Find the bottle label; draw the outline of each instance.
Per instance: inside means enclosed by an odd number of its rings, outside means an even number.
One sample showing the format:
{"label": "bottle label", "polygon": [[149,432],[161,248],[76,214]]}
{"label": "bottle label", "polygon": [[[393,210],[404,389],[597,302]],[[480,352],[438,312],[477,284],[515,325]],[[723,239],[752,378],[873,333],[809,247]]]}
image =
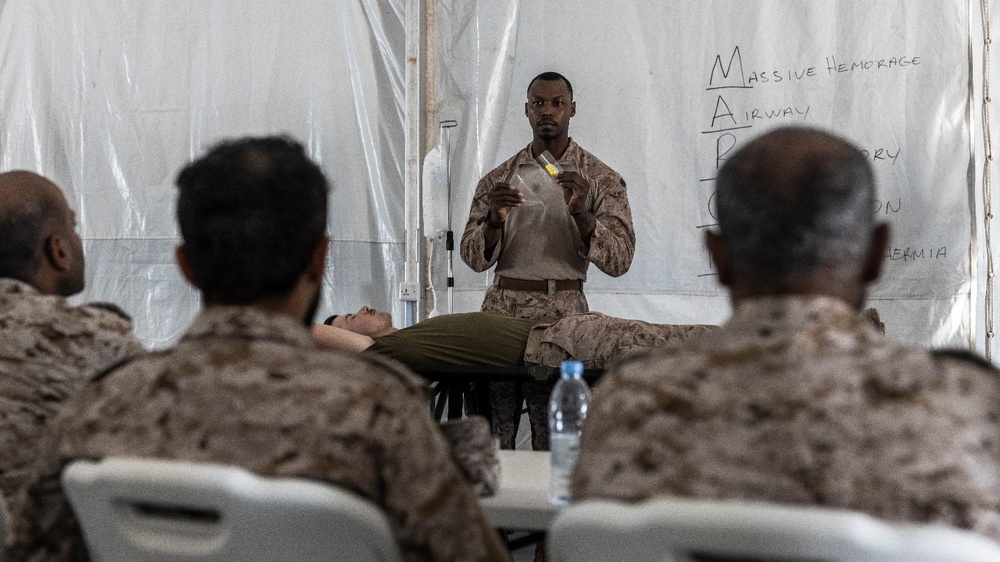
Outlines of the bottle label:
{"label": "bottle label", "polygon": [[550,486],[550,502],[559,505],[569,504],[570,496],[569,492],[571,475],[578,456],[580,439],[579,434],[563,434],[555,433],[550,436],[551,463]]}

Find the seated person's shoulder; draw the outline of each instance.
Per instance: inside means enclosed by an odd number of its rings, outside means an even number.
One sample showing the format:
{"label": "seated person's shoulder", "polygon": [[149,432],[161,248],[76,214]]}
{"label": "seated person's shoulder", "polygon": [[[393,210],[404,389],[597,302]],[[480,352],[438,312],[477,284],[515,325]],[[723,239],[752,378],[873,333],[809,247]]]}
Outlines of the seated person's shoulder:
{"label": "seated person's shoulder", "polygon": [[72,307],[67,310],[67,314],[84,324],[95,329],[127,332],[131,333],[133,325],[131,316],[123,309],[114,303],[106,302],[91,302],[76,307]]}
{"label": "seated person's shoulder", "polygon": [[81,309],[98,316],[108,316],[120,320],[131,322],[132,318],[124,309],[114,303],[98,301],[81,305]]}
{"label": "seated person's shoulder", "polygon": [[944,367],[950,367],[988,372],[993,375],[1000,377],[1000,370],[986,358],[976,353],[964,348],[939,348],[929,351],[933,361]]}
{"label": "seated person's shoulder", "polygon": [[24,288],[16,286],[11,292],[0,294],[0,300],[4,303],[2,315],[6,318],[12,318],[18,321],[23,320],[37,325],[56,322],[66,322],[84,325],[103,326],[124,326],[131,330],[132,323],[131,316],[117,305],[109,302],[95,302],[78,305],[72,305],[64,296],[36,293],[28,286],[24,284]]}
{"label": "seated person's shoulder", "polygon": [[677,373],[686,355],[676,347],[659,347],[639,349],[612,359],[606,367],[603,375],[598,383],[599,385],[638,384],[655,385],[660,382],[666,382],[666,376]]}
{"label": "seated person's shoulder", "polygon": [[312,359],[312,365],[320,365],[322,370],[331,372],[337,376],[345,376],[357,381],[377,385],[387,390],[417,395],[423,398],[426,391],[426,385],[424,380],[397,361],[374,354],[331,349],[319,349]]}

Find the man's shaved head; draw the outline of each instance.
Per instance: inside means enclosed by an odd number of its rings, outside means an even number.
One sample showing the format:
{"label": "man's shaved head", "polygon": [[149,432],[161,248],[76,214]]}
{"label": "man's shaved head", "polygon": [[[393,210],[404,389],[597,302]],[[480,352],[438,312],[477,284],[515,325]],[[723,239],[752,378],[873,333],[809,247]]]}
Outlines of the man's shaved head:
{"label": "man's shaved head", "polygon": [[833,264],[856,262],[864,255],[874,227],[874,176],[862,153],[846,140],[826,132],[808,128],[780,128],[751,141],[723,166],[717,178],[718,195],[717,199],[720,228],[736,265],[745,272],[777,272],[802,271]]}
{"label": "man's shaved head", "polygon": [[837,297],[859,308],[864,302],[868,285],[877,279],[881,271],[883,253],[889,242],[888,224],[877,224],[874,217],[875,177],[862,152],[845,139],[818,129],[785,127],[774,130],[752,140],[724,164],[716,180],[719,233],[706,232],[706,241],[714,262],[718,267],[720,284],[728,286],[733,301],[764,295],[809,294]]}
{"label": "man's shaved head", "polygon": [[67,245],[64,249],[72,254],[74,261],[72,269],[58,273],[54,278],[57,286],[51,291],[66,296],[79,292],[83,287],[82,247],[74,229],[74,217],[60,189],[49,180],[33,172],[19,170],[0,174],[0,277],[17,279],[36,286],[37,277],[44,268],[47,255],[46,248],[54,235]]}

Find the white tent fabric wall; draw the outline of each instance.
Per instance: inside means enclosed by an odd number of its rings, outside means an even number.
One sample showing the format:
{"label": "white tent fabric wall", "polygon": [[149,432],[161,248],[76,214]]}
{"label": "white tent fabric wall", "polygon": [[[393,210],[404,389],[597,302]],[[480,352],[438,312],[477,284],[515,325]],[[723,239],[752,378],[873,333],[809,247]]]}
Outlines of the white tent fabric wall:
{"label": "white tent fabric wall", "polygon": [[[974,184],[968,174],[971,158],[969,106],[970,5],[967,1],[799,2],[792,1],[651,3],[640,0],[584,4],[563,0],[437,4],[437,118],[459,120],[453,157],[453,223],[463,225],[476,179],[529,142],[531,133],[523,114],[524,91],[530,78],[543,70],[559,70],[572,81],[578,106],[570,135],[627,178],[638,240],[635,261],[626,276],[611,280],[592,267],[587,292],[593,310],[663,322],[719,322],[728,315],[728,301],[717,285],[701,241],[703,228],[714,223],[710,202],[718,157],[755,135],[774,126],[800,124],[830,128],[849,137],[870,154],[880,184],[876,214],[893,225],[894,237],[883,279],[871,295],[893,336],[920,344],[968,346],[972,340],[972,251]],[[456,301],[458,309],[475,309],[490,279],[458,267]]]}
{"label": "white tent fabric wall", "polygon": [[[871,151],[880,182],[880,210],[896,231],[894,256],[873,296],[893,336],[923,344],[966,345],[983,322],[976,301],[986,274],[970,260],[973,226],[983,225],[982,214],[973,212],[981,176],[969,179],[970,139],[982,139],[979,120],[970,121],[969,54],[981,56],[975,0],[896,0],[863,4],[829,0],[804,4],[792,1],[652,3],[638,0],[585,4],[561,0],[468,3],[426,0],[433,15],[434,91],[428,123],[455,118],[460,126],[452,130],[452,225],[459,237],[477,177],[529,142],[522,101],[528,78],[545,69],[561,70],[573,80],[580,109],[571,129],[575,139],[626,175],[639,239],[633,270],[614,280],[592,268],[587,292],[595,311],[665,322],[720,322],[729,310],[701,244],[701,227],[712,224],[710,200],[716,148],[727,119],[718,99],[732,111],[731,121],[755,121],[753,129],[728,131],[739,142],[769,127],[790,122],[833,127]],[[50,176],[64,188],[79,218],[88,258],[88,288],[77,300],[114,300],[135,316],[137,334],[153,348],[175,340],[198,308],[197,294],[182,282],[174,267],[173,178],[181,165],[224,136],[286,132],[302,140],[331,177],[331,264],[320,314],[343,311],[365,303],[403,313],[396,292],[403,273],[404,0],[235,1],[0,0],[0,169],[28,168]],[[739,46],[744,80],[755,74],[754,89],[709,90],[716,55],[726,65]],[[471,271],[456,263],[456,311],[477,310],[489,277]],[[896,58],[893,68],[829,71],[828,56],[847,64]],[[787,108],[792,114],[753,120],[750,113]],[[444,288],[443,266],[434,284]]]}
{"label": "white tent fabric wall", "polygon": [[303,142],[331,179],[329,231],[333,240],[321,314],[351,310],[365,302],[386,309],[396,305],[395,289],[403,264],[403,0],[333,1],[152,0],[139,3],[123,0],[7,0],[0,15],[0,169],[24,168],[39,171],[61,185],[78,216],[87,258],[87,289],[76,300],[106,300],[118,303],[134,316],[137,335],[150,347],[164,347],[179,336],[199,307],[198,295],[184,283],[173,265],[173,250],[179,240],[174,217],[174,178],[181,166],[223,137],[286,133]]}

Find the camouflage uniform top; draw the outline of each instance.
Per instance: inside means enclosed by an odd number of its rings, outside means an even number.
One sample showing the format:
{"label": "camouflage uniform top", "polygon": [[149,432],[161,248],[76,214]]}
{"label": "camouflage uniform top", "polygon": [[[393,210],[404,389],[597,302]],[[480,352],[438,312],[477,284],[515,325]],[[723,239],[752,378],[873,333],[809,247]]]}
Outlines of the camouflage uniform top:
{"label": "camouflage uniform top", "polygon": [[[621,176],[570,139],[569,145],[559,162],[567,170],[576,170],[589,180],[592,187],[587,198],[587,207],[595,217],[597,224],[588,248],[584,246],[574,220],[569,214],[561,190],[534,161],[529,146],[484,176],[477,185],[460,249],[463,261],[475,271],[483,271],[496,264],[496,274],[523,279],[586,279],[587,266],[592,262],[602,271],[611,276],[620,276],[629,269],[634,254],[635,236],[625,183]],[[541,174],[541,181],[552,183],[552,189],[534,193],[524,185],[526,204],[509,212],[500,241],[489,257],[485,255],[484,218],[488,210],[487,193],[497,183],[506,179],[512,171],[522,174]]]}
{"label": "camouflage uniform top", "polygon": [[142,352],[142,346],[132,333],[132,323],[125,313],[110,305],[71,306],[62,296],[40,294],[33,286],[17,280],[0,278],[0,412],[0,489],[9,506],[15,499],[15,494],[21,487],[35,459],[37,448],[47,421],[57,413],[65,401],[99,373],[129,356]]}
{"label": "camouflage uniform top", "polygon": [[406,560],[467,560],[502,559],[507,556],[493,529],[487,524],[477,499],[457,469],[437,424],[429,417],[425,387],[413,374],[382,358],[319,349],[302,323],[284,315],[272,315],[253,308],[219,306],[202,311],[175,349],[146,355],[114,371],[79,392],[53,423],[54,442],[48,443],[29,486],[24,512],[15,517],[15,542],[9,560],[69,560],[83,547],[80,533],[57,483],[62,466],[74,459],[124,455],[231,464],[270,477],[299,477],[329,481],[355,492],[384,508]]}
{"label": "camouflage uniform top", "polygon": [[659,495],[769,501],[792,504],[816,504],[863,511],[888,520],[944,523],[972,529],[1000,540],[1000,375],[968,361],[938,356],[888,340],[842,301],[824,297],[755,298],[738,304],[731,320],[720,330],[694,338],[676,349],[640,353],[617,365],[595,389],[572,485],[574,499],[603,498],[635,501]]}

